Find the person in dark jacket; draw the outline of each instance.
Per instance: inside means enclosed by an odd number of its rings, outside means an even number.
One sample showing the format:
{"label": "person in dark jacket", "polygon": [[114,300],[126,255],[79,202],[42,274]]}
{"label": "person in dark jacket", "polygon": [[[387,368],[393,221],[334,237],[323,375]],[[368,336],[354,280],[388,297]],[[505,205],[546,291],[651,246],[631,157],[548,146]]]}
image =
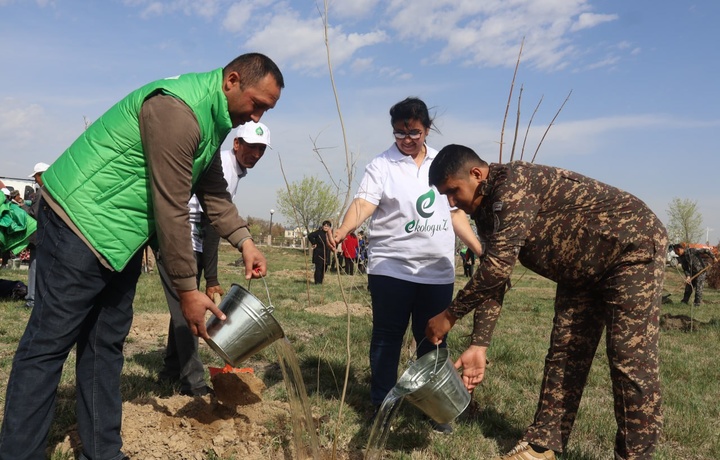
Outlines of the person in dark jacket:
{"label": "person in dark jacket", "polygon": [[678,261],[681,265],[686,278],[685,283],[684,295],[681,303],[688,304],[694,289],[694,307],[700,306],[702,300],[707,270],[705,270],[710,261],[714,260],[715,258],[711,250],[706,248],[687,248],[682,244],[674,244],[673,251],[678,255]]}
{"label": "person in dark jacket", "polygon": [[[28,274],[28,287],[27,294],[25,298],[26,302],[25,306],[28,308],[33,308],[35,303],[35,293],[37,265],[36,260],[36,233],[31,236],[29,247],[30,256]],[[34,195],[28,212],[33,218],[37,219],[39,214],[39,208],[42,195],[42,186],[43,188],[42,174],[48,169],[50,165],[46,163],[40,162],[34,166],[33,174],[29,176],[33,178],[38,185],[38,189]]]}
{"label": "person in dark jacket", "polygon": [[315,265],[314,276],[314,280],[315,284],[322,284],[323,282],[325,273],[330,265],[331,261],[332,249],[328,240],[332,237],[331,233],[332,225],[329,220],[325,220],[317,230],[308,234],[308,239],[313,249],[313,264]]}

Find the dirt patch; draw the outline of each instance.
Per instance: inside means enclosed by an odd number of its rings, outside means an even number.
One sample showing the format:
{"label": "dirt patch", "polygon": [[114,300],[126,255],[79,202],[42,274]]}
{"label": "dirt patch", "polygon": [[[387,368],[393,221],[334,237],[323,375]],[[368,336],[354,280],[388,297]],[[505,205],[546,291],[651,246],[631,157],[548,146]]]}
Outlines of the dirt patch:
{"label": "dirt patch", "polygon": [[332,317],[344,316],[349,312],[351,316],[371,316],[371,310],[369,306],[363,306],[362,304],[352,303],[347,305],[343,302],[337,302],[330,303],[320,306],[315,306],[306,308],[305,311]]}
{"label": "dirt patch", "polygon": [[661,316],[660,323],[661,330],[668,331],[682,331],[687,332],[708,327],[711,323],[702,322],[685,315],[678,315],[666,314]]}
{"label": "dirt patch", "polygon": [[[123,452],[133,459],[160,459],[201,460],[209,458],[231,458],[249,460],[284,460],[296,457],[293,449],[290,409],[287,403],[262,398],[266,385],[252,373],[219,373],[210,379],[216,393],[200,397],[177,395],[166,397],[140,397],[123,403]],[[168,314],[140,314],[135,317],[125,348],[126,356],[164,346],[168,322]],[[64,441],[55,447],[55,451],[79,453],[80,444],[76,429],[72,426]],[[350,459],[350,453],[336,452],[336,459],[345,460]],[[330,458],[330,454],[321,448],[320,459]],[[321,420],[315,419],[315,426],[320,428]]]}

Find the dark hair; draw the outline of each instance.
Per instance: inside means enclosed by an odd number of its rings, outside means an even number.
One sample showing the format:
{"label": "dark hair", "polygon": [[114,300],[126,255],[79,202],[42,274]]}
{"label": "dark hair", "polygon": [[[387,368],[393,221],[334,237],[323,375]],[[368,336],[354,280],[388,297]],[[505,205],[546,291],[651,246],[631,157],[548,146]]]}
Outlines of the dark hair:
{"label": "dark hair", "polygon": [[406,124],[411,120],[419,120],[423,126],[428,129],[434,126],[433,120],[430,116],[427,105],[421,99],[414,97],[409,97],[392,106],[389,112],[391,119],[391,125],[394,125],[399,122],[403,122]]}
{"label": "dark hair", "polygon": [[451,144],[442,148],[431,163],[429,171],[429,186],[437,186],[446,182],[448,178],[455,176],[464,171],[466,171],[473,167],[481,167],[489,165],[477,155],[473,150],[468,147],[456,144]]}
{"label": "dark hair", "polygon": [[321,225],[321,227],[327,225],[332,227],[332,225],[331,221],[327,220],[324,220]]}
{"label": "dark hair", "polygon": [[268,57],[259,53],[247,53],[237,57],[223,68],[223,77],[232,72],[237,72],[241,75],[240,88],[245,89],[256,84],[268,74],[273,76],[279,88],[284,88],[284,79],[282,74],[277,65]]}

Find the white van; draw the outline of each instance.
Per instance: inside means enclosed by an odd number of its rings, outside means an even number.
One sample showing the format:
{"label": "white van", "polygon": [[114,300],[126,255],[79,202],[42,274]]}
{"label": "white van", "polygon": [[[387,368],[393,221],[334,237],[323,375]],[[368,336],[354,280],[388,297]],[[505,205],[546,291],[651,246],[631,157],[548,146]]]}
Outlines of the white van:
{"label": "white van", "polygon": [[8,188],[10,191],[15,190],[19,190],[24,199],[30,199],[30,196],[37,190],[37,185],[34,179],[30,178],[21,178],[1,177],[0,175],[0,180],[4,185],[4,187]]}

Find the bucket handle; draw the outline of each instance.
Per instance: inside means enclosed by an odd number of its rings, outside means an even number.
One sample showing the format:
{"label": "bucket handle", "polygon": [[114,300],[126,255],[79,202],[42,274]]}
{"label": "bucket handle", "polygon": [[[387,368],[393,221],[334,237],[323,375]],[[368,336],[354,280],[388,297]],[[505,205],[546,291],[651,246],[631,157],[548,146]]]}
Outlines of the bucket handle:
{"label": "bucket handle", "polygon": [[[275,308],[272,304],[271,300],[268,286],[264,276],[260,273],[260,277],[264,284],[265,289],[268,299],[268,305],[264,307],[266,311],[271,314],[273,313]],[[252,280],[252,277],[249,281],[248,279],[248,285],[247,290],[250,291],[250,284]]]}
{"label": "bucket handle", "polygon": [[[439,362],[439,344],[436,344],[436,357],[434,367],[431,376],[435,375],[437,371]],[[415,354],[417,354],[417,351],[422,343],[426,340],[426,337],[423,337],[423,338],[418,344],[415,350]],[[412,364],[415,360],[410,359],[408,363],[408,366]]]}

